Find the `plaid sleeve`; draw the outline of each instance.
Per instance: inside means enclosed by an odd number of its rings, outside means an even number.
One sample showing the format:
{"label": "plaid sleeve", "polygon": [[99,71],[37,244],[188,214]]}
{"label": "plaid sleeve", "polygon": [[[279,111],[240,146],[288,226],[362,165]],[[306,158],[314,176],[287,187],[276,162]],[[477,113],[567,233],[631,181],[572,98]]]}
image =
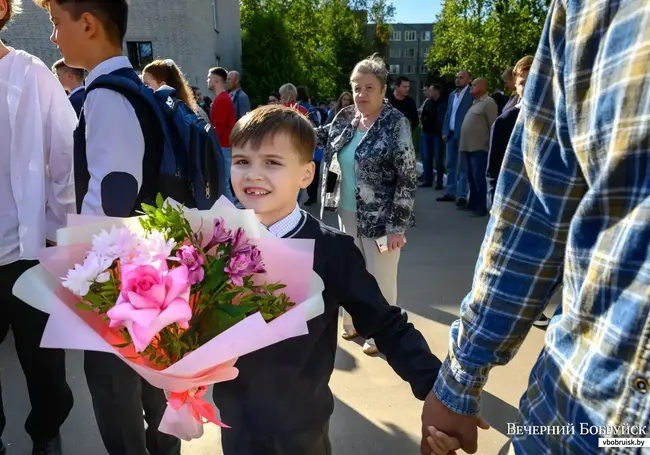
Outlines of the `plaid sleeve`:
{"label": "plaid sleeve", "polygon": [[475,414],[479,412],[479,398],[491,367],[506,364],[516,353],[533,323],[541,314],[562,275],[565,248],[570,222],[587,188],[585,180],[567,137],[566,109],[562,83],[565,70],[565,6],[561,0],[554,0],[551,5],[535,60],[528,78],[523,108],[507,149],[498,183],[491,217],[476,266],[472,289],[461,305],[461,318],[451,326],[449,352],[434,387],[435,394],[450,409],[461,414]]}

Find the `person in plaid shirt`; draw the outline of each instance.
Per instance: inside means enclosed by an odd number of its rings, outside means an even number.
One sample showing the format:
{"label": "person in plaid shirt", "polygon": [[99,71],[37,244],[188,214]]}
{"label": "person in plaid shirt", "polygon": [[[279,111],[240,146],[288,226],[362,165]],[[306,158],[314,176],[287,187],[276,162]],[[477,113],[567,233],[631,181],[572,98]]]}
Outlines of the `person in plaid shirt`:
{"label": "person in plaid shirt", "polygon": [[[557,286],[563,284],[561,305],[547,330],[546,343],[531,373],[528,389],[520,402],[518,429],[511,442],[515,454],[603,454],[597,443],[608,425],[623,433],[611,436],[644,437],[637,431],[650,424],[650,6],[650,0],[553,0],[525,91],[523,107],[504,160],[490,221],[475,270],[472,290],[461,305],[461,319],[451,326],[449,355],[424,406],[422,455],[431,453],[426,442],[430,426],[459,438],[465,452],[476,453],[481,391],[492,367],[506,364],[513,358],[531,327],[543,311]],[[616,448],[618,454],[642,453],[640,448]]]}

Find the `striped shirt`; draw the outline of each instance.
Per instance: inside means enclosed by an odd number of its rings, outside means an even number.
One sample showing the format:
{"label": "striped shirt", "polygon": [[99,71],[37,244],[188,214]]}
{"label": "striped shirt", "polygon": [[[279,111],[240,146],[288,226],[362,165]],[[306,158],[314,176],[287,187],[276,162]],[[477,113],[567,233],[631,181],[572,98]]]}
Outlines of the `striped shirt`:
{"label": "striped shirt", "polygon": [[[517,454],[601,454],[593,426],[650,426],[650,243],[650,0],[553,0],[535,60],[528,77],[522,109],[505,156],[490,220],[475,271],[472,290],[461,305],[461,319],[451,326],[449,354],[433,389],[440,400],[457,413],[472,414],[479,412],[479,396],[492,367],[505,364],[514,357],[535,320],[540,316],[557,286],[562,283],[562,303],[548,328],[545,345],[532,371],[528,389],[520,403],[520,423],[526,426],[512,440]],[[556,426],[552,434],[541,434],[530,426]],[[642,453],[640,448],[616,448],[618,454]],[[574,424],[574,434],[565,434],[569,424]]]}

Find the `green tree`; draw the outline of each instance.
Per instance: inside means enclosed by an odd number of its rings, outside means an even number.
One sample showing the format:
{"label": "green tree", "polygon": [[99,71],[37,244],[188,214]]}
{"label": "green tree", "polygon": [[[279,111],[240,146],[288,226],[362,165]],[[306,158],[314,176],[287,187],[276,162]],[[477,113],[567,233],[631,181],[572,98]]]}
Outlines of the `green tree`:
{"label": "green tree", "polygon": [[504,69],[515,64],[520,57],[535,53],[541,34],[548,5],[547,0],[446,0],[433,28],[434,42],[427,62],[433,73],[443,77],[450,77],[459,69],[467,69],[475,76],[486,77],[493,84],[500,84],[499,80]]}
{"label": "green tree", "polygon": [[390,22],[395,17],[395,7],[387,0],[373,0],[369,8],[370,16],[370,21],[376,25],[375,36],[373,40],[374,51],[378,53],[385,59],[389,58],[388,51],[389,40],[392,29]]}
{"label": "green tree", "polygon": [[354,65],[365,54],[365,22],[348,0],[241,0],[242,52],[243,71],[249,83],[246,88],[254,105],[264,103],[269,92],[278,90],[281,85],[288,82],[308,87],[313,99],[333,98],[349,87],[349,75]]}

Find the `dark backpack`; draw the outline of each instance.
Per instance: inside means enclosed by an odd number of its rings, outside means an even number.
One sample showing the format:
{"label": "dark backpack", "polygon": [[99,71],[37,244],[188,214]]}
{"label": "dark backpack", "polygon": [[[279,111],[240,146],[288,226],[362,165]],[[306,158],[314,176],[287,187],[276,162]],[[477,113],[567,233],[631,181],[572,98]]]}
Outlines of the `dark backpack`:
{"label": "dark backpack", "polygon": [[[156,182],[148,185],[148,192],[157,193],[140,195],[139,200],[151,202],[158,192],[189,207],[204,210],[209,209],[225,191],[225,178],[224,159],[215,130],[199,115],[195,113],[184,103],[175,97],[175,90],[170,87],[164,87],[156,91],[140,82],[115,72],[100,76],[87,87],[86,94],[97,88],[110,89],[123,95],[132,105],[140,122],[145,142],[145,150],[160,149],[160,155],[154,162],[160,162]],[[159,128],[153,128],[149,126],[158,124]],[[158,121],[151,122],[152,117]]]}

